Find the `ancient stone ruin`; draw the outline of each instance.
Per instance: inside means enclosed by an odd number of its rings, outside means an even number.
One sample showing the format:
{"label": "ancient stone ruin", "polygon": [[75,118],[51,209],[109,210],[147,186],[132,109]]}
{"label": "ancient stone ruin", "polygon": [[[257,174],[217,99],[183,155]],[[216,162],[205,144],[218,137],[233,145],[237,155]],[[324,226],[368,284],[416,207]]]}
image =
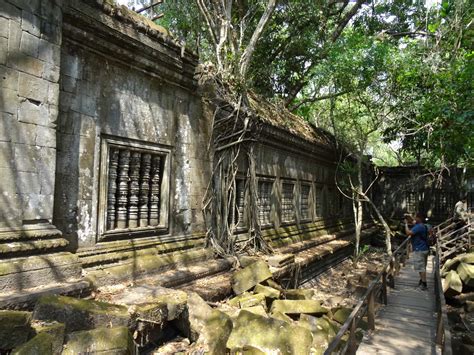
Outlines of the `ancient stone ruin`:
{"label": "ancient stone ruin", "polygon": [[[272,351],[279,344],[246,332],[248,323],[289,345],[287,353],[304,353],[313,346],[320,352],[347,317],[350,309],[323,305],[310,293],[295,288],[353,252],[351,204],[338,191],[334,182],[337,157],[331,136],[288,112],[252,94],[251,101],[260,128],[254,144],[257,185],[257,213],[263,236],[274,252],[265,258],[244,255],[239,258],[218,258],[206,242],[206,228],[202,207],[212,172],[212,103],[204,100],[198,80],[198,57],[180,46],[164,28],[109,0],[5,0],[0,3],[0,177],[0,350],[21,354],[76,354],[90,351],[129,354],[178,335],[212,353],[230,351]],[[235,237],[243,245],[250,235],[249,194],[244,151],[238,161],[236,211],[229,217],[238,221]],[[368,240],[378,230],[370,219],[364,222],[362,240]],[[211,308],[208,303],[229,298],[220,309]],[[256,336],[250,348],[240,341],[246,336]],[[316,328],[326,330],[323,339],[313,337]],[[238,264],[243,268],[235,272],[229,271]]]}

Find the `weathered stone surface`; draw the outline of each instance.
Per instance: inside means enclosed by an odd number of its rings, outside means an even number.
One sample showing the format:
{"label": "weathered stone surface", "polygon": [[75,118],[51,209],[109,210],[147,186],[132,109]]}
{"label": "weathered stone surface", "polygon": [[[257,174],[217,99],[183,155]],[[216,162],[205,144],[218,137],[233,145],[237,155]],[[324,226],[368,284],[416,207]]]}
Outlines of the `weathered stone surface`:
{"label": "weathered stone surface", "polygon": [[129,307],[129,312],[137,315],[140,319],[150,321],[156,323],[162,323],[165,321],[170,321],[178,318],[186,310],[187,295],[185,292],[157,286],[145,285],[127,288],[124,292],[116,295],[110,300],[114,303],[119,304]]}
{"label": "weathered stone surface", "polygon": [[239,299],[239,304],[240,308],[252,307],[254,306],[261,305],[266,308],[266,301],[265,303],[266,298],[264,294],[252,294],[245,297]]}
{"label": "weathered stone surface", "polygon": [[446,297],[452,297],[456,295],[459,295],[462,291],[462,286],[463,288],[462,282],[459,276],[456,271],[452,270],[447,273],[445,278],[442,281],[443,287],[443,291]]}
{"label": "weathered stone surface", "polygon": [[113,326],[129,326],[131,323],[131,317],[126,306],[94,301],[62,296],[43,296],[38,300],[33,313],[34,320],[55,321],[65,324],[66,334],[78,330],[85,330],[98,327]]}
{"label": "weathered stone surface", "polygon": [[227,343],[227,347],[231,352],[242,351],[246,346],[250,346],[259,350],[265,353],[292,354],[309,354],[313,339],[310,331],[302,327],[294,325],[272,318],[266,318],[250,312],[242,310],[234,323],[234,327]]}
{"label": "weathered stone surface", "polygon": [[474,252],[470,252],[472,253],[466,253],[460,254],[453,258],[446,261],[446,262],[441,269],[441,276],[443,277],[451,270],[452,270],[456,269],[461,262],[469,264],[474,264]]}
{"label": "weathered stone surface", "polygon": [[232,330],[232,322],[229,316],[219,310],[213,309],[196,293],[188,293],[188,314],[181,317],[175,324],[181,331],[188,338],[193,342],[197,342],[198,345],[202,345],[210,354],[225,354],[226,343]]}
{"label": "weathered stone surface", "polygon": [[474,301],[466,301],[465,308],[466,312],[474,312]]}
{"label": "weathered stone surface", "polygon": [[99,328],[87,331],[73,332],[67,336],[67,340],[64,346],[63,355],[72,355],[88,353],[101,354],[131,355],[135,353],[132,339],[127,327],[114,327],[112,328]]}
{"label": "weathered stone surface", "polygon": [[32,325],[37,335],[43,334],[47,334],[52,337],[51,344],[51,350],[53,355],[57,355],[61,354],[64,340],[65,330],[65,326],[63,323],[55,322],[33,322]]}
{"label": "weathered stone surface", "polygon": [[243,255],[238,257],[239,262],[241,267],[244,268],[260,260],[257,256],[253,256]]}
{"label": "weathered stone surface", "polygon": [[255,314],[261,315],[259,316],[267,317],[267,314],[265,308],[261,305],[255,305],[257,306],[246,307],[241,309]]}
{"label": "weathered stone surface", "polygon": [[5,350],[12,349],[27,341],[32,332],[32,329],[30,325],[31,319],[31,312],[16,311],[0,310],[0,349]]}
{"label": "weathered stone surface", "polygon": [[293,323],[293,321],[290,317],[285,314],[278,311],[275,311],[271,313],[271,317],[279,320],[284,321],[288,323]]}
{"label": "weathered stone surface", "polygon": [[276,311],[286,314],[303,314],[322,315],[327,313],[329,310],[321,306],[319,301],[311,300],[276,300],[272,303],[271,312],[278,312]]}
{"label": "weathered stone surface", "polygon": [[310,300],[313,298],[314,294],[314,290],[310,289],[289,289],[284,291],[285,297],[286,299],[293,300]]}
{"label": "weathered stone surface", "polygon": [[275,289],[280,290],[278,291],[283,292],[283,288],[276,282],[272,279],[269,279],[265,281],[264,280],[263,284]]}
{"label": "weathered stone surface", "polygon": [[233,281],[232,286],[233,290],[236,294],[240,294],[251,289],[258,284],[272,277],[272,274],[269,269],[267,264],[261,260],[233,273]]}
{"label": "weathered stone surface", "polygon": [[462,262],[461,262],[457,268],[457,272],[463,283],[471,287],[474,287],[474,265],[469,264]]}
{"label": "weathered stone surface", "polygon": [[333,315],[332,319],[336,321],[341,324],[344,324],[347,319],[351,313],[352,312],[352,308],[342,307],[339,308],[335,310],[332,310],[333,314]]}
{"label": "weathered stone surface", "polygon": [[50,355],[54,354],[53,349],[53,343],[54,339],[53,336],[47,333],[40,333],[34,337],[24,344],[14,349],[12,353],[14,355]]}
{"label": "weathered stone surface", "polygon": [[252,295],[252,294],[248,292],[245,292],[241,294],[234,297],[227,301],[228,304],[234,307],[240,307],[240,300],[243,299],[244,299]]}
{"label": "weathered stone surface", "polygon": [[281,293],[279,290],[272,288],[268,286],[264,286],[264,285],[259,284],[254,288],[254,292],[265,295],[265,297],[269,298],[270,299],[277,299],[280,297]]}
{"label": "weathered stone surface", "polygon": [[294,255],[290,254],[281,254],[279,255],[272,255],[267,258],[267,261],[270,266],[275,267],[282,267],[294,262],[295,258]]}

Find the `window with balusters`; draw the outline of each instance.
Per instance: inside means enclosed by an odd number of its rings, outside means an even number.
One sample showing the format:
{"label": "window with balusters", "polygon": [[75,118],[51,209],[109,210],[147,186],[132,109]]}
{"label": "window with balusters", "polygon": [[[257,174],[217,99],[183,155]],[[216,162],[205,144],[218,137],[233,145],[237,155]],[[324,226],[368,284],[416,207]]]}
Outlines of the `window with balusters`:
{"label": "window with balusters", "polygon": [[158,148],[105,139],[102,172],[101,176],[107,181],[102,181],[102,202],[98,208],[102,208],[102,220],[99,227],[101,234],[105,234],[125,232],[138,232],[142,230],[149,230],[166,228],[168,224],[168,166],[169,152]]}
{"label": "window with balusters", "polygon": [[258,181],[258,198],[257,202],[258,206],[258,218],[261,225],[268,225],[272,223],[271,218],[271,209],[272,203],[271,198],[273,183],[272,181]]}
{"label": "window with balusters", "polygon": [[301,220],[308,220],[311,218],[310,207],[310,195],[311,185],[307,184],[301,184],[300,199],[300,214]]}
{"label": "window with balusters", "polygon": [[282,183],[282,188],[281,211],[281,222],[290,222],[295,220],[295,215],[294,192],[294,183]]}

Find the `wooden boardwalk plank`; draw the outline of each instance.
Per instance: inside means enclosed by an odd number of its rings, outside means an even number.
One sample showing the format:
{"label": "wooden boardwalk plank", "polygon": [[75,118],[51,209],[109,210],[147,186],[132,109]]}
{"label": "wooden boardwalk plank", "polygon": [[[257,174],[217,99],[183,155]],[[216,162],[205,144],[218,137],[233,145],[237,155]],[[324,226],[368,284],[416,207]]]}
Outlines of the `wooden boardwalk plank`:
{"label": "wooden boardwalk plank", "polygon": [[395,289],[389,292],[387,306],[380,307],[376,317],[376,329],[364,337],[358,349],[356,354],[375,354],[386,355],[395,354],[410,355],[425,354],[430,355],[439,353],[435,344],[436,328],[436,318],[435,297],[433,283],[433,267],[432,260],[430,256],[427,268],[428,290],[424,291],[418,288],[419,274],[413,270],[412,258],[408,261],[406,266],[401,269],[400,274],[395,280]]}

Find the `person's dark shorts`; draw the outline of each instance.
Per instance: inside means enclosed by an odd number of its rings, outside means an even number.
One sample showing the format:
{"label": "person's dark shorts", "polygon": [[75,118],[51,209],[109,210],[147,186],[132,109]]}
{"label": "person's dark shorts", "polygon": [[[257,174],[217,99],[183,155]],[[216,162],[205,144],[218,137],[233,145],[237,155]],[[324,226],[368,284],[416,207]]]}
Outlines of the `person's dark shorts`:
{"label": "person's dark shorts", "polygon": [[427,260],[429,252],[428,250],[426,251],[414,251],[412,255],[413,256],[413,260],[414,270],[420,272],[426,272]]}

